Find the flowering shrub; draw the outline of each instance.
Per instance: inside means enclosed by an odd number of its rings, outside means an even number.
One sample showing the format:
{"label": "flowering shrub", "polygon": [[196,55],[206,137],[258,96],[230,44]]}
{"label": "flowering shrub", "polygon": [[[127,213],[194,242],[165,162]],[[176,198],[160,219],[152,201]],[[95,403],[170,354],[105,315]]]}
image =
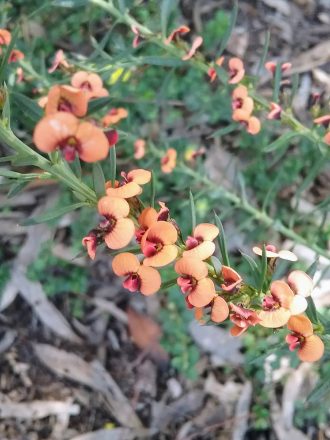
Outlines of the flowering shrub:
{"label": "flowering shrub", "polygon": [[[156,157],[160,172],[166,175],[176,172],[211,189],[213,184],[196,165],[200,165],[208,152],[202,145],[186,152],[184,162],[175,148],[168,146],[165,151],[158,150],[152,142],[118,129],[119,125],[129,117],[128,108],[112,106],[111,90],[97,71],[97,67],[76,61],[61,50],[54,55],[53,64],[48,68],[49,78],[41,89],[37,101],[23,96],[20,101],[36,120],[29,145],[18,139],[11,129],[10,99],[17,84],[34,80],[35,72],[24,70],[24,53],[15,47],[17,41],[7,29],[0,29],[1,71],[1,79],[15,67],[16,83],[8,89],[3,81],[1,92],[2,118],[0,128],[0,140],[15,152],[3,160],[18,166],[23,163],[38,168],[40,172],[23,174],[3,169],[1,174],[11,180],[26,183],[35,179],[56,178],[70,189],[77,202],[35,219],[29,219],[26,223],[45,221],[86,205],[99,215],[99,221],[82,239],[82,244],[91,259],[95,259],[99,246],[105,245],[114,257],[112,261],[113,272],[123,279],[123,287],[133,293],[139,292],[147,297],[177,284],[179,294],[184,295],[187,308],[193,310],[196,319],[203,325],[230,322],[230,333],[236,337],[256,326],[272,329],[287,328],[285,339],[290,351],[296,351],[300,361],[316,362],[324,355],[324,343],[327,339],[328,326],[316,312],[312,298],[313,280],[308,274],[300,270],[292,270],[285,279],[273,279],[278,259],[294,262],[298,259],[292,251],[278,249],[269,243],[252,249],[257,259],[246,258],[251,274],[248,280],[229,260],[225,236],[220,218],[209,213],[205,223],[196,224],[196,209],[194,197],[190,192],[190,201],[186,216],[192,220],[189,235],[171,213],[171,199],[156,201],[156,172],[138,167],[133,169],[117,172],[116,155],[121,149],[115,146],[125,137],[131,137],[134,145],[130,155],[138,161]],[[251,138],[261,132],[263,124],[277,120],[290,129],[268,147],[269,152],[285,146],[295,135],[309,140],[325,161],[328,156],[330,142],[330,115],[322,115],[322,110],[314,104],[314,125],[310,128],[302,124],[292,113],[290,107],[280,92],[282,75],[290,72],[291,64],[260,61],[273,76],[273,95],[270,102],[258,94],[256,77],[248,76],[243,60],[221,54],[215,61],[208,61],[202,52],[203,38],[195,35],[189,46],[183,39],[189,37],[190,29],[183,25],[166,31],[166,35],[149,29],[109,2],[90,0],[90,3],[100,7],[130,28],[133,50],[139,50],[151,43],[170,56],[172,64],[197,69],[203,73],[205,82],[216,90],[219,86],[225,89],[232,120],[229,130],[240,130]],[[220,196],[234,206],[243,209],[268,227],[275,224],[265,210],[260,211],[229,190],[220,187]],[[295,242],[306,245],[321,255],[329,258],[329,252],[315,242],[311,243],[291,227],[278,222],[275,229]],[[81,162],[91,164],[93,185],[82,171]],[[113,83],[128,73],[119,66],[112,74]],[[110,169],[105,173],[99,163],[110,157]],[[161,58],[153,61],[161,65]]]}

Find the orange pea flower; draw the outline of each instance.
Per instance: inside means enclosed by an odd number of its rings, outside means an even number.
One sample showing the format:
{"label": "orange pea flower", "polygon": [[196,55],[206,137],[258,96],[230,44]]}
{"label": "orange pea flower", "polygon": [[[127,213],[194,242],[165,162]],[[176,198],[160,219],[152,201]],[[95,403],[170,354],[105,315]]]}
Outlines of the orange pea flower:
{"label": "orange pea flower", "polygon": [[146,231],[141,240],[141,249],[146,258],[144,259],[143,264],[147,266],[160,267],[167,265],[176,259],[178,253],[178,249],[175,243],[178,237],[177,229],[172,225],[174,224],[164,221],[158,221],[150,226],[150,228]]}
{"label": "orange pea flower", "polygon": [[304,272],[300,270],[293,270],[288,276],[288,283],[293,291],[298,295],[301,295],[306,298],[310,296],[312,292],[313,288],[313,281],[311,277],[307,274]]}
{"label": "orange pea flower", "polygon": [[49,73],[53,73],[59,66],[65,68],[63,69],[68,69],[72,67],[67,61],[64,54],[63,50],[59,49],[55,54],[55,56],[53,62],[51,66],[48,70]]}
{"label": "orange pea flower", "polygon": [[169,217],[169,210],[163,202],[159,202],[161,208],[158,213],[153,207],[147,207],[143,210],[138,218],[139,227],[136,231],[136,239],[139,244],[142,238],[145,233],[152,225],[158,221],[167,221]]}
{"label": "orange pea flower", "polygon": [[108,140],[109,145],[110,147],[116,145],[119,139],[119,135],[117,131],[113,129],[111,129],[104,132]]}
{"label": "orange pea flower", "polygon": [[112,108],[102,119],[102,123],[104,127],[108,127],[110,125],[114,125],[118,123],[123,119],[127,118],[128,114],[127,110],[123,108]]}
{"label": "orange pea flower", "polygon": [[87,113],[88,98],[84,92],[71,86],[63,85],[56,85],[52,86],[48,93],[47,100],[45,107],[46,116],[60,111],[74,114],[75,116],[82,117]]}
{"label": "orange pea flower", "polygon": [[192,58],[195,54],[197,50],[203,43],[203,39],[201,36],[197,36],[193,41],[192,45],[188,53],[181,58],[183,59],[181,60],[186,61]]}
{"label": "orange pea flower", "polygon": [[134,34],[133,43],[132,41],[132,46],[133,48],[137,48],[140,43],[140,42],[141,35],[139,29],[135,26],[131,26],[131,29]]}
{"label": "orange pea flower", "polygon": [[176,166],[176,162],[177,154],[176,150],[172,148],[169,148],[166,153],[166,154],[161,160],[161,168],[162,172],[168,174],[172,172]]}
{"label": "orange pea flower", "polygon": [[[277,63],[276,63],[272,61],[268,61],[270,62],[266,62],[265,65],[266,70],[268,70],[271,74],[275,74],[276,68]],[[281,64],[281,71],[284,72],[288,70],[292,67],[292,64],[288,62]]]}
{"label": "orange pea flower", "polygon": [[196,258],[188,257],[183,257],[177,261],[175,265],[175,270],[180,276],[177,281],[178,284],[184,294],[188,294],[187,297],[189,303],[195,307],[203,307],[209,304],[213,300],[216,295],[214,284],[212,280],[208,276],[208,269],[206,263],[203,262]]}
{"label": "orange pea flower", "polygon": [[24,59],[25,56],[23,52],[17,49],[13,49],[10,53],[8,60],[8,63],[16,62],[20,60]]}
{"label": "orange pea flower", "polygon": [[[210,82],[212,83],[216,79],[217,75],[216,69],[214,67],[210,67],[208,70],[208,75],[210,78]],[[222,56],[216,60],[215,63],[216,65],[220,67],[223,63],[225,58],[223,57],[225,56]]]}
{"label": "orange pea flower", "polygon": [[291,316],[301,314],[307,307],[307,300],[301,295],[295,295],[288,284],[285,281],[277,280],[272,282],[270,289],[270,295],[264,297],[263,304],[262,303],[263,310],[258,312],[258,316],[260,319],[260,325],[270,328],[277,328],[286,324]]}
{"label": "orange pea flower", "polygon": [[8,46],[10,44],[11,40],[11,34],[8,30],[4,29],[0,29],[0,46]]}
{"label": "orange pea flower", "polygon": [[229,307],[226,301],[220,296],[216,296],[213,300],[211,306],[211,313],[210,317],[213,322],[220,323],[226,320],[229,314]]}
{"label": "orange pea flower", "polygon": [[82,244],[85,248],[86,246],[87,252],[88,254],[91,259],[94,260],[96,256],[96,250],[98,242],[96,234],[92,231],[90,233],[82,239]]}
{"label": "orange pea flower", "polygon": [[328,115],[324,115],[315,119],[314,120],[313,122],[318,125],[322,125],[326,128],[329,126],[330,122],[330,114],[326,114]]}
{"label": "orange pea flower", "polygon": [[98,212],[106,219],[99,224],[105,233],[104,238],[106,245],[111,249],[120,249],[128,245],[134,235],[135,229],[133,221],[127,217],[130,209],[126,200],[114,197],[104,196],[98,202]]}
{"label": "orange pea flower", "polygon": [[235,57],[230,59],[228,63],[229,71],[229,76],[230,78],[228,82],[231,84],[235,84],[239,82],[244,78],[245,72],[244,65],[241,59]]}
{"label": "orange pea flower", "polygon": [[[219,296],[215,296],[211,302],[206,307],[208,310],[210,306],[208,313],[210,316],[211,321],[216,323],[220,323],[226,320],[229,314],[229,308],[227,302],[223,298]],[[204,314],[205,307],[195,307],[194,314],[195,319],[201,324],[205,324],[206,322]],[[187,297],[186,300],[189,309],[194,307],[189,303],[189,299]]]}
{"label": "orange pea flower", "polygon": [[[248,96],[248,90],[245,86],[241,85],[237,87],[233,90],[232,97],[232,103],[233,115],[239,108],[248,114],[251,114],[253,110],[254,106],[254,103],[252,98]],[[234,120],[236,119],[233,116]]]}
{"label": "orange pea flower", "polygon": [[323,139],[324,142],[328,145],[330,145],[330,131],[328,132],[327,132]]}
{"label": "orange pea flower", "polygon": [[255,117],[250,115],[246,110],[240,109],[238,109],[234,111],[233,116],[233,120],[239,122],[245,127],[247,132],[253,135],[258,134],[261,128],[260,120],[259,119]]}
{"label": "orange pea flower", "polygon": [[230,304],[231,313],[230,315],[230,319],[235,325],[230,329],[230,333],[234,336],[239,336],[249,328],[249,326],[254,326],[260,322],[260,319],[255,311],[248,309],[238,305]]}
{"label": "orange pea flower", "polygon": [[267,119],[272,120],[278,120],[281,118],[282,108],[279,104],[272,102],[270,104],[270,111],[267,116]]}
{"label": "orange pea flower", "polygon": [[109,180],[106,184],[106,192],[108,196],[118,197],[126,199],[142,194],[142,189],[141,185],[147,184],[151,179],[151,172],[146,170],[141,169],[137,169],[129,172],[127,174],[123,172],[121,174],[123,180],[119,185],[118,181],[114,188]]}
{"label": "orange pea flower", "polygon": [[94,73],[90,73],[83,71],[78,71],[72,76],[71,81],[72,86],[83,91],[87,94],[89,100],[91,98],[96,98],[108,96],[109,92],[103,87],[103,82],[101,78],[98,74]]}
{"label": "orange pea flower", "polygon": [[199,259],[204,260],[212,256],[215,250],[215,245],[213,241],[219,233],[219,229],[215,225],[206,223],[198,224],[194,229],[192,236],[188,236],[186,243],[186,249],[183,253],[183,257],[194,257]]}
{"label": "orange pea flower", "polygon": [[155,269],[151,267],[148,267],[140,263],[139,259],[134,254],[128,253],[123,253],[114,257],[112,264],[113,271],[118,276],[122,276],[126,277],[122,285],[131,292],[139,291],[146,296],[151,295],[158,291],[161,286],[161,278],[159,272]]}
{"label": "orange pea flower", "polygon": [[16,70],[16,82],[17,84],[23,82],[24,80],[24,72],[22,68],[23,67],[18,67]]}
{"label": "orange pea flower", "polygon": [[[297,261],[297,256],[292,252],[287,250],[283,250],[277,251],[276,247],[273,245],[271,245],[270,244],[265,246],[266,252],[266,257],[269,258],[279,258],[284,260],[293,261]],[[255,246],[252,250],[256,255],[261,256],[262,256],[262,248]]]}
{"label": "orange pea flower", "polygon": [[134,143],[134,158],[138,160],[144,157],[145,153],[145,151],[146,143],[144,139],[136,139]]}
{"label": "orange pea flower", "polygon": [[190,28],[184,25],[181,26],[173,30],[166,40],[164,41],[166,45],[168,45],[176,38],[181,35],[183,35],[189,32],[190,32]]}
{"label": "orange pea flower", "polygon": [[311,321],[306,317],[302,315],[294,316],[289,319],[287,327],[292,333],[287,335],[285,339],[289,346],[290,352],[298,349],[297,354],[300,360],[304,362],[316,362],[323,356],[324,352],[324,345],[322,341],[318,336],[313,334],[313,327]]}
{"label": "orange pea flower", "polygon": [[197,149],[192,148],[188,148],[185,152],[184,156],[186,161],[190,162],[194,162],[198,157],[201,157],[205,155],[206,153],[206,148],[203,146]]}
{"label": "orange pea flower", "polygon": [[45,117],[40,120],[34,129],[33,140],[38,149],[43,152],[49,153],[59,149],[67,161],[73,161],[77,154],[84,162],[95,162],[103,159],[107,156],[109,149],[107,138],[99,128],[88,122],[81,122],[73,115],[66,112],[58,112]]}
{"label": "orange pea flower", "polygon": [[242,277],[235,270],[230,267],[223,265],[222,264],[221,273],[223,280],[223,284],[222,282],[221,287],[225,292],[230,292],[237,288],[237,287],[242,281]]}

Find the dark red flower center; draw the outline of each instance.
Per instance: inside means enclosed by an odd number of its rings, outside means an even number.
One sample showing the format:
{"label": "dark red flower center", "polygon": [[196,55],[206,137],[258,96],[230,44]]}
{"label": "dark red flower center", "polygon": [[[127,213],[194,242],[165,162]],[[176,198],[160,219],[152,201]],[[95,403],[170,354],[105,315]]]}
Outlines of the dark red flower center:
{"label": "dark red flower center", "polygon": [[147,257],[151,257],[155,255],[163,248],[164,244],[160,240],[155,238],[156,239],[152,239],[146,240],[145,246],[144,244],[143,249],[143,254]]}
{"label": "dark red flower center", "polygon": [[81,145],[79,140],[74,136],[70,136],[62,140],[58,145],[58,147],[61,151],[65,160],[69,162],[71,162],[75,160],[76,154],[80,155],[79,154],[81,150]]}
{"label": "dark red flower center", "polygon": [[190,276],[182,276],[177,279],[177,283],[181,289],[182,292],[185,293],[192,292],[195,288],[197,285],[197,280],[194,278]]}
{"label": "dark red flower center", "polygon": [[269,295],[271,296],[266,296],[263,300],[263,307],[264,309],[269,311],[278,309],[280,306],[280,304],[276,298],[273,297],[275,296]]}
{"label": "dark red flower center", "polygon": [[186,244],[187,251],[188,250],[190,250],[196,247],[201,243],[203,242],[203,239],[200,237],[196,237],[188,236],[185,244]]}
{"label": "dark red flower center", "polygon": [[117,219],[111,216],[105,216],[105,220],[102,221],[99,225],[100,228],[107,234],[111,232],[114,228],[117,222]]}
{"label": "dark red flower center", "polygon": [[80,86],[79,88],[86,91],[92,91],[92,87],[89,81],[84,81]]}
{"label": "dark red flower center", "polygon": [[58,106],[58,111],[62,111],[66,112],[73,113],[74,109],[74,108],[71,102],[66,99],[62,97],[59,99]]}
{"label": "dark red flower center", "polygon": [[242,108],[243,104],[243,102],[244,102],[242,98],[237,98],[232,101],[232,109],[234,110]]}
{"label": "dark red flower center", "polygon": [[285,339],[289,346],[289,350],[292,351],[293,351],[298,348],[302,345],[304,341],[304,337],[296,333],[291,333],[293,334],[288,334]]}
{"label": "dark red flower center", "polygon": [[123,287],[127,289],[131,292],[135,292],[139,290],[140,290],[141,285],[141,281],[140,276],[136,273],[130,273],[123,283]]}

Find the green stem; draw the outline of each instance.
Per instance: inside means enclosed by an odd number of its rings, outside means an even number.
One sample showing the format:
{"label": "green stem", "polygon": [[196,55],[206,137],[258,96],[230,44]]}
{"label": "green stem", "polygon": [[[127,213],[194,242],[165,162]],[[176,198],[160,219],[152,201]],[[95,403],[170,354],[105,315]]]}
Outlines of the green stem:
{"label": "green stem", "polygon": [[[108,12],[121,22],[131,27],[133,26],[137,28],[143,37],[144,37],[149,41],[164,49],[168,53],[181,59],[182,57],[182,50],[173,44],[165,44],[161,35],[153,33],[150,29],[143,25],[142,25],[127,12],[123,13],[112,4],[114,3],[110,0],[107,2],[104,0],[89,0],[90,3],[100,7]],[[303,133],[312,140],[317,143],[323,143],[323,138],[307,127],[302,124],[289,112],[282,111],[282,122],[297,131]],[[210,66],[209,65],[201,54],[197,54],[197,55],[185,63],[187,63],[194,66],[206,74]],[[269,102],[257,95],[251,90],[250,96],[265,110],[269,110]]]}
{"label": "green stem", "polygon": [[0,141],[9,146],[19,154],[30,157],[34,165],[48,173],[59,180],[67,186],[77,193],[89,203],[95,205],[97,201],[96,195],[94,191],[76,177],[68,167],[65,167],[63,163],[53,164],[48,160],[25,144],[15,136],[13,132],[6,127],[1,121],[0,123]]}
{"label": "green stem", "polygon": [[242,200],[239,196],[221,187],[213,182],[205,176],[201,176],[196,172],[183,164],[180,164],[180,166],[185,173],[193,177],[196,181],[200,181],[210,189],[210,190],[219,192],[221,196],[233,204],[233,206],[248,213],[256,220],[267,227],[271,227],[286,237],[291,239],[295,242],[306,246],[313,250],[317,253],[327,258],[330,258],[330,253],[324,249],[313,243],[310,243],[304,238],[287,227],[278,219],[274,220],[264,212],[259,210],[247,202]]}

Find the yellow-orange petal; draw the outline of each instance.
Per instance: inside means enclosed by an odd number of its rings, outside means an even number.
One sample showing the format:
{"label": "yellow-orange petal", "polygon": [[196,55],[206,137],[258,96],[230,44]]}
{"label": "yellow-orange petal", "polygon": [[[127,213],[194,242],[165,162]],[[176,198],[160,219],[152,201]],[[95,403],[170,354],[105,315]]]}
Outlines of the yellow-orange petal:
{"label": "yellow-orange petal", "polygon": [[296,255],[292,252],[287,250],[281,250],[278,252],[279,258],[289,261],[297,261],[298,259]]}
{"label": "yellow-orange petal", "polygon": [[157,221],[158,217],[157,211],[153,208],[152,207],[148,207],[143,210],[138,218],[138,221],[139,225],[145,228],[148,228]]}
{"label": "yellow-orange petal", "polygon": [[10,44],[11,40],[11,34],[8,30],[4,29],[0,29],[0,45],[4,45],[8,46]]}
{"label": "yellow-orange petal", "polygon": [[304,272],[300,270],[294,270],[289,274],[288,279],[288,283],[294,292],[305,297],[307,297],[311,295],[313,288],[313,281],[311,277]]}
{"label": "yellow-orange petal", "polygon": [[195,307],[203,307],[207,305],[212,301],[216,294],[214,285],[213,281],[209,278],[204,278],[199,280],[196,287],[194,289],[188,296],[188,299],[191,305]]}
{"label": "yellow-orange petal", "polygon": [[201,324],[205,324],[204,315],[204,308],[202,307],[196,307],[194,310],[194,316],[197,321]]}
{"label": "yellow-orange petal", "polygon": [[248,97],[244,98],[241,109],[243,110],[249,114],[251,114],[253,110],[254,106],[254,102],[252,98]]}
{"label": "yellow-orange petal", "polygon": [[259,324],[264,327],[269,328],[278,328],[284,326],[288,321],[291,315],[291,311],[283,307],[281,307],[275,310],[267,311],[262,310],[258,312],[258,316],[260,320]]}
{"label": "yellow-orange petal", "polygon": [[239,85],[239,86],[235,88],[232,94],[232,97],[234,100],[239,99],[243,99],[244,101],[244,98],[248,97],[248,88],[243,85]]}
{"label": "yellow-orange petal", "polygon": [[74,88],[75,87],[64,85],[56,85],[52,86],[48,94],[48,100],[45,109],[46,116],[47,115],[57,112],[61,99],[63,99],[68,102],[71,106],[73,114],[79,117],[83,117],[87,112],[88,103],[88,99],[86,95],[82,90]]}
{"label": "yellow-orange petal", "polygon": [[[273,252],[268,250],[266,250],[266,257],[269,258],[276,258],[280,255],[277,252]],[[262,256],[262,249],[260,247],[254,246],[252,249],[252,250],[256,255],[261,256]]]}
{"label": "yellow-orange petal", "polygon": [[261,124],[259,119],[253,116],[248,119],[248,121],[247,132],[253,135],[254,135],[260,132],[261,128]]}
{"label": "yellow-orange petal", "polygon": [[211,241],[212,241],[216,238],[219,233],[219,231],[218,227],[212,224],[208,223],[201,223],[194,228],[193,235],[196,238],[200,238],[204,240]]}
{"label": "yellow-orange petal", "polygon": [[76,133],[76,137],[80,142],[81,145],[79,153],[79,157],[84,161],[89,163],[99,161],[104,159],[107,157],[109,150],[109,144],[107,138],[102,130],[96,126],[88,122],[82,122],[79,126]]}
{"label": "yellow-orange petal", "polygon": [[212,256],[215,250],[215,245],[213,242],[209,241],[204,241],[195,247],[189,250],[184,251],[183,254],[184,257],[192,257],[200,260],[204,260]]}
{"label": "yellow-orange petal", "polygon": [[143,265],[141,265],[138,271],[138,274],[140,278],[141,284],[140,289],[141,293],[147,296],[155,293],[160,289],[161,285],[161,277],[158,271],[152,267],[148,267]]}
{"label": "yellow-orange petal", "polygon": [[237,122],[244,122],[248,123],[250,116],[250,114],[245,110],[241,108],[237,108],[239,109],[234,110],[232,115],[232,119]]}
{"label": "yellow-orange petal", "polygon": [[311,336],[313,333],[313,326],[311,322],[306,316],[302,315],[297,315],[299,316],[292,316],[289,320],[287,325],[288,329],[296,333],[305,337]]}
{"label": "yellow-orange petal", "polygon": [[128,180],[131,181],[132,181],[140,185],[143,185],[151,181],[151,172],[147,170],[141,169],[137,169],[130,171],[127,175]]}
{"label": "yellow-orange petal", "polygon": [[107,187],[106,190],[107,195],[120,198],[127,199],[141,194],[142,193],[142,189],[137,183],[133,182],[129,182],[125,184],[116,188]]}
{"label": "yellow-orange petal", "polygon": [[[158,221],[151,226],[148,230],[146,234],[146,239],[152,241],[153,239],[160,240],[164,245],[173,244],[177,241],[178,236],[177,229],[172,225],[174,224],[164,221]],[[145,242],[141,242],[142,248]]]}
{"label": "yellow-orange petal", "polygon": [[[71,81],[71,85],[76,88],[80,88],[81,84],[82,84],[87,81],[89,76],[88,72],[84,71],[78,71],[72,76]],[[101,85],[102,87],[102,84]]]}
{"label": "yellow-orange petal", "polygon": [[197,50],[203,43],[203,38],[200,36],[198,36],[193,40],[192,45],[188,53],[181,58],[184,61],[186,61],[192,58],[195,54]]}
{"label": "yellow-orange petal", "polygon": [[229,69],[231,72],[235,72],[235,74],[230,76],[232,77],[227,81],[231,84],[235,84],[241,81],[243,78],[245,74],[244,65],[242,61],[238,58],[235,57],[230,59],[228,63]]}
{"label": "yellow-orange petal", "polygon": [[129,213],[129,205],[126,200],[119,198],[107,196],[103,196],[98,202],[98,210],[100,214],[106,217],[109,216],[113,217],[116,219],[126,217]]}
{"label": "yellow-orange petal", "polygon": [[218,296],[214,299],[211,310],[211,320],[214,322],[218,323],[222,322],[227,319],[227,318],[229,314],[229,308],[227,303],[222,297]]}
{"label": "yellow-orange petal", "polygon": [[271,283],[270,290],[272,295],[275,299],[279,301],[280,305],[285,308],[289,309],[294,296],[294,294],[289,286],[286,282],[280,280],[276,280]]}
{"label": "yellow-orange petal", "polygon": [[134,224],[132,220],[127,218],[119,218],[116,222],[115,226],[111,232],[105,235],[104,239],[107,246],[111,249],[120,249],[128,245],[133,237],[135,233],[135,228]]}
{"label": "yellow-orange petal", "polygon": [[72,114],[65,112],[58,112],[45,117],[40,120],[35,127],[33,135],[33,141],[40,151],[48,153],[54,151],[58,147],[59,143],[70,136],[74,136],[77,130],[79,123],[78,119]]}
{"label": "yellow-orange petal", "polygon": [[156,267],[162,267],[167,265],[172,262],[176,259],[178,253],[178,249],[176,245],[175,245],[170,244],[166,245],[156,254],[150,257],[148,257],[143,260],[143,264],[147,266]]}
{"label": "yellow-orange petal", "polygon": [[327,132],[323,139],[324,142],[328,145],[330,145],[330,131],[328,132]]}
{"label": "yellow-orange petal", "polygon": [[303,296],[298,294],[294,295],[294,296],[290,305],[290,311],[292,315],[299,315],[303,313],[304,313],[308,306],[308,304],[306,298]]}
{"label": "yellow-orange petal", "polygon": [[249,328],[247,327],[240,327],[236,325],[234,325],[234,326],[230,328],[230,332],[232,336],[237,337],[241,335],[243,333]]}
{"label": "yellow-orange petal", "polygon": [[134,158],[138,160],[139,159],[140,159],[145,155],[145,151],[146,143],[144,139],[136,139],[136,141],[134,143]]}
{"label": "yellow-orange petal", "polygon": [[183,257],[177,261],[174,268],[177,274],[191,276],[198,281],[202,279],[207,277],[208,273],[208,268],[206,264],[198,259],[189,257]]}
{"label": "yellow-orange petal", "polygon": [[319,360],[323,356],[324,352],[324,345],[322,340],[316,335],[311,335],[305,339],[297,353],[300,360],[306,362],[315,362]]}
{"label": "yellow-orange petal", "polygon": [[112,268],[114,273],[118,276],[122,276],[126,275],[130,273],[137,273],[140,267],[140,263],[138,259],[134,254],[126,252],[124,252],[120,254],[115,256],[112,262]]}

